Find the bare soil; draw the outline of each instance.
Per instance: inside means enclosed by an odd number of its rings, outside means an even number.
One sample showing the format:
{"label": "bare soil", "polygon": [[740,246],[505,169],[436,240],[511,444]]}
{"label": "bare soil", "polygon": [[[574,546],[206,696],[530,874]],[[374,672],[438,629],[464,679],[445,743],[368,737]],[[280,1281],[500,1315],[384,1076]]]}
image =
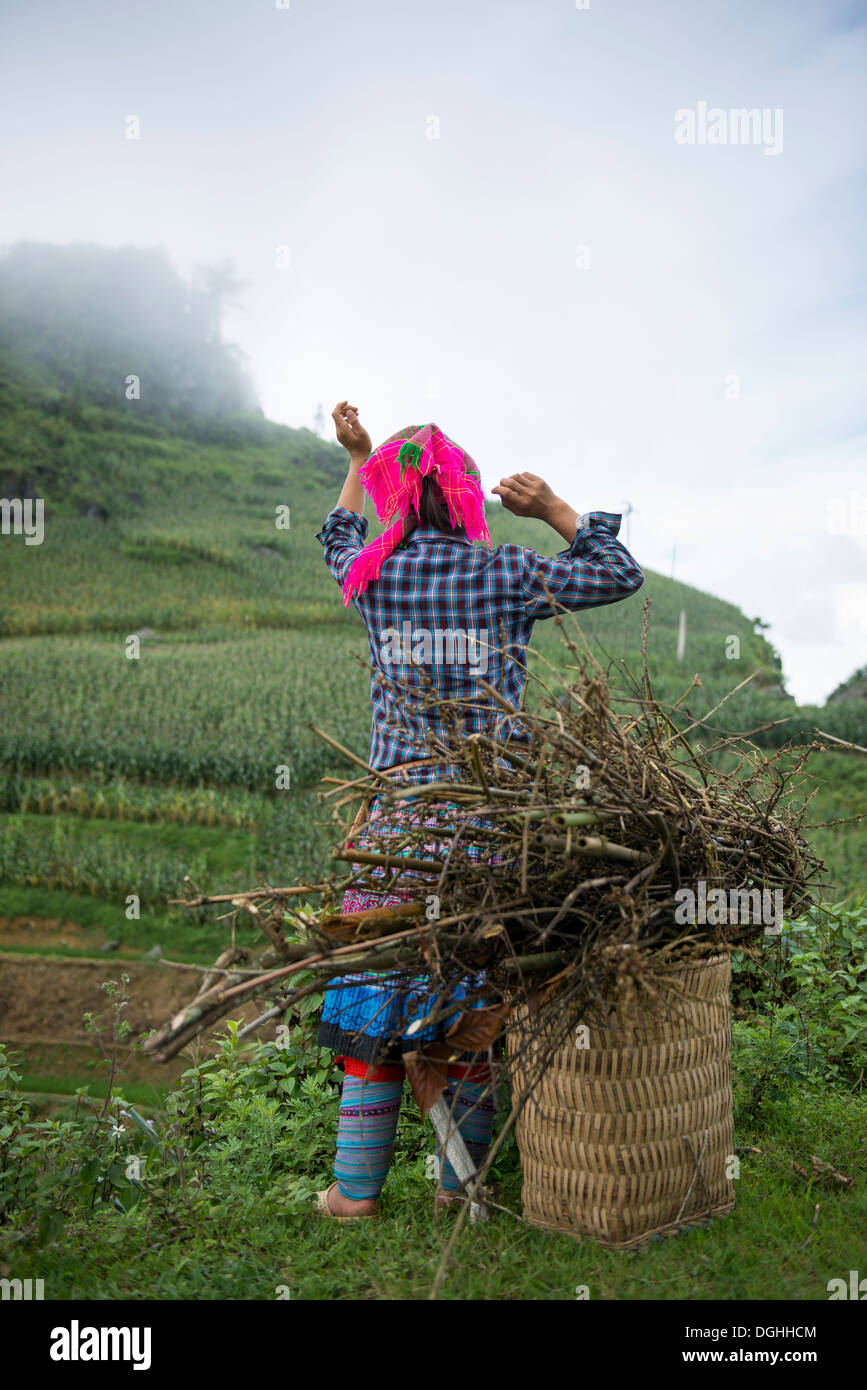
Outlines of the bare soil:
{"label": "bare soil", "polygon": [[[48,950],[61,946],[68,949],[98,950],[103,933],[100,927],[86,928],[68,919],[58,918],[46,918],[28,914],[14,917],[0,916],[0,951],[5,944]],[[133,949],[128,954],[136,954]]]}
{"label": "bare soil", "polygon": [[[130,959],[113,953],[102,956],[56,958],[3,952],[4,944],[49,951],[59,946],[94,951],[100,934],[71,921],[27,916],[0,919],[0,1041],[21,1050],[21,1059],[30,1072],[47,1075],[80,1074],[101,1055],[92,1035],[85,1030],[82,1020],[84,1013],[94,1014],[108,1027],[102,1038],[110,1038],[111,1005],[102,983],[129,975],[129,1002],[122,1015],[131,1027],[130,1039],[138,1040],[143,1033],[160,1026],[196,995],[204,973],[194,966]],[[174,1079],[202,1050],[211,1054],[213,1035],[226,1031],[223,1019],[210,1034],[206,1033],[187,1046],[177,1058],[163,1065],[127,1052],[126,1078],[163,1084]],[[261,1004],[254,1001],[239,1005],[230,1016],[245,1024],[261,1013]],[[255,1035],[264,1039],[274,1036],[275,1024],[271,1022]]]}

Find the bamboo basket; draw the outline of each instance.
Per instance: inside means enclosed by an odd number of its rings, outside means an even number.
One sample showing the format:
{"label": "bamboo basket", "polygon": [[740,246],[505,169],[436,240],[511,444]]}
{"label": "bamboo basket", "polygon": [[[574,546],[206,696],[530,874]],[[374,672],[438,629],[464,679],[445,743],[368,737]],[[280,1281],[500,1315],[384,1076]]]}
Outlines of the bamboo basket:
{"label": "bamboo basket", "polygon": [[[719,955],[693,965],[667,968],[655,978],[661,990],[652,1007],[628,1002],[623,995],[608,1001],[609,1020],[594,1013],[566,1021],[553,1001],[532,1019],[525,1004],[513,1013],[507,1033],[507,1049],[514,1068],[513,1094],[516,1102],[526,1097],[515,1126],[522,1166],[524,1216],[533,1225],[578,1236],[587,1234],[609,1249],[632,1249],[655,1235],[671,1234],[734,1209],[734,1184],[728,1175],[733,1149],[729,956]],[[553,1037],[560,1040],[539,1079],[539,1064]]]}

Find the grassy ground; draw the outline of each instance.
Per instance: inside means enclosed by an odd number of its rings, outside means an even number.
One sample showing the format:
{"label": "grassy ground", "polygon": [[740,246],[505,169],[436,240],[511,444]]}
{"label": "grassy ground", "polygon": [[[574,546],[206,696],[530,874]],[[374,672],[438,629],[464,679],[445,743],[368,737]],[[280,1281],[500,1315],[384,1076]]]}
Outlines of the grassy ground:
{"label": "grassy ground", "polygon": [[[462,1231],[446,1266],[439,1294],[446,1299],[574,1300],[582,1288],[591,1300],[827,1300],[827,1281],[865,1266],[867,1219],[862,1142],[867,1102],[835,1094],[806,1094],[765,1107],[761,1116],[737,1125],[741,1171],[734,1214],[629,1253],[606,1252],[591,1242],[534,1230],[511,1215],[498,1211],[489,1223]],[[260,1145],[254,1174],[235,1155],[232,1165],[214,1168],[211,1191],[195,1203],[179,1199],[158,1212],[141,1205],[130,1217],[109,1211],[69,1227],[49,1252],[19,1247],[4,1254],[18,1277],[45,1277],[47,1297],[62,1299],[270,1300],[279,1296],[315,1300],[410,1300],[427,1298],[436,1283],[456,1214],[433,1212],[433,1185],[425,1180],[422,1153],[400,1152],[383,1197],[383,1214],[377,1221],[344,1227],[287,1207],[288,1182],[300,1172],[324,1185],[331,1177],[323,1157],[312,1170],[281,1155],[267,1185],[260,1191]],[[813,1185],[793,1173],[792,1161],[808,1168],[815,1152],[848,1175],[860,1171],[861,1180],[848,1191],[832,1181]],[[520,1211],[520,1184],[513,1155],[500,1167],[502,1204]]]}
{"label": "grassy ground", "polygon": [[[21,1090],[29,1099],[31,1106],[31,1114],[36,1119],[71,1113],[70,1096],[76,1089],[81,1088],[96,1098],[99,1092],[99,1086],[92,1078],[82,1075],[52,1074],[43,1072],[35,1073],[28,1072],[26,1068],[21,1074]],[[169,1086],[144,1083],[128,1082],[124,1088],[125,1097],[148,1116],[159,1109],[169,1090]]]}
{"label": "grassy ground", "polygon": [[[34,919],[41,923],[52,923],[51,934],[55,939],[48,947],[44,931],[37,932],[34,945],[28,945],[26,938],[16,943],[3,942],[3,951],[44,954],[47,948],[52,955],[93,956],[107,939],[120,941],[119,953],[106,958],[114,961],[129,951],[137,955],[159,944],[170,957],[198,964],[210,964],[227,943],[226,927],[212,920],[198,921],[192,914],[182,917],[176,913],[142,913],[138,920],[128,920],[117,903],[87,894],[74,894],[64,890],[7,885],[0,890],[3,912],[7,920]],[[73,935],[78,943],[67,946],[55,944],[62,934],[64,921],[82,929]]]}

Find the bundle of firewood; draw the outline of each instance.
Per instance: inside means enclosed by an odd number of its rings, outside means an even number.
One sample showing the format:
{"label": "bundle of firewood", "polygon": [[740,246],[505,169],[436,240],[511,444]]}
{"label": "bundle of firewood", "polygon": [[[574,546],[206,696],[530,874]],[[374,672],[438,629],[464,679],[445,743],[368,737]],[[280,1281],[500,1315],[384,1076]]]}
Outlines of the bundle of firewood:
{"label": "bundle of firewood", "polygon": [[[531,677],[532,698],[518,711],[482,681],[492,713],[491,734],[467,736],[462,701],[436,701],[447,734],[428,741],[429,766],[451,768],[448,778],[419,784],[373,769],[323,731],[316,730],[354,766],[352,777],[326,779],[338,842],[334,872],[323,882],[274,888],[264,883],[241,894],[193,894],[184,905],[231,904],[234,916],[266,939],[259,960],[236,946],[216,963],[217,974],[191,1004],[148,1040],[144,1050],[163,1061],[250,996],[263,995],[268,1005],[247,1032],[282,1014],[302,997],[359,970],[385,971],[397,981],[425,972],[438,987],[439,1010],[447,1009],[450,987],[484,968],[486,1004],[500,1014],[526,997],[601,1000],[614,984],[652,992],[655,966],[747,944],[780,931],[783,917],[798,916],[814,902],[821,866],[802,831],[805,797],[796,811],[789,804],[814,743],[793,760],[784,749],[767,756],[744,736],[723,736],[698,748],[709,715],[690,723],[681,700],[667,709],[654,696],[646,667],[635,679],[624,665],[618,692],[586,647],[561,624],[566,653],[565,686],[556,696],[541,675]],[[350,885],[381,897],[384,904],[359,914],[341,913],[342,894]],[[719,752],[729,747],[739,755],[731,771],[721,772]],[[436,699],[414,685],[413,700]],[[395,903],[395,894],[412,894],[411,900]]]}

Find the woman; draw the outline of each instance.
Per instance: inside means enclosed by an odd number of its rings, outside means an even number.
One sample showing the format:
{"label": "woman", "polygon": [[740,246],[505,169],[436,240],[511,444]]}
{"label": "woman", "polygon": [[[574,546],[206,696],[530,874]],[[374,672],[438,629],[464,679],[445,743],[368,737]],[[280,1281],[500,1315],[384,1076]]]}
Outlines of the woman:
{"label": "woman", "polygon": [[[520,739],[520,732],[484,692],[483,680],[519,708],[525,681],[524,659],[533,624],[562,608],[576,610],[617,602],[641,588],[644,574],[617,538],[621,516],[602,512],[579,514],[540,478],[525,471],[503,479],[493,492],[513,515],[542,518],[567,541],[568,549],[551,558],[514,544],[491,550],[479,473],[471,457],[434,424],[406,427],[374,451],[355,407],[342,400],[332,413],[338,440],[350,454],[349,472],[337,502],[318,536],[330,571],[366,625],[370,647],[372,725],[369,764],[404,784],[454,779],[458,770],[448,763],[415,765],[429,758],[428,736],[448,742],[453,725],[430,698],[431,692],[461,709],[464,731]],[[449,1021],[423,1026],[431,1004],[421,979],[399,989],[385,977],[357,976],[327,991],[319,1040],[343,1059],[344,1072],[334,1182],[318,1202],[322,1214],[344,1219],[378,1214],[377,1200],[390,1165],[405,1074],[403,1055],[443,1035]],[[490,1144],[495,1109],[489,1069],[466,1056],[449,1068],[446,1094],[468,1149],[478,1168]],[[341,910],[351,912],[404,900],[409,895],[369,896],[350,889]],[[368,523],[362,514],[365,488],[390,529],[366,546]],[[446,1161],[440,1177],[446,1194],[455,1192],[459,1181]],[[470,1003],[478,1003],[478,979],[461,983]],[[437,808],[429,808],[434,841]],[[381,815],[374,805],[369,825]]]}

